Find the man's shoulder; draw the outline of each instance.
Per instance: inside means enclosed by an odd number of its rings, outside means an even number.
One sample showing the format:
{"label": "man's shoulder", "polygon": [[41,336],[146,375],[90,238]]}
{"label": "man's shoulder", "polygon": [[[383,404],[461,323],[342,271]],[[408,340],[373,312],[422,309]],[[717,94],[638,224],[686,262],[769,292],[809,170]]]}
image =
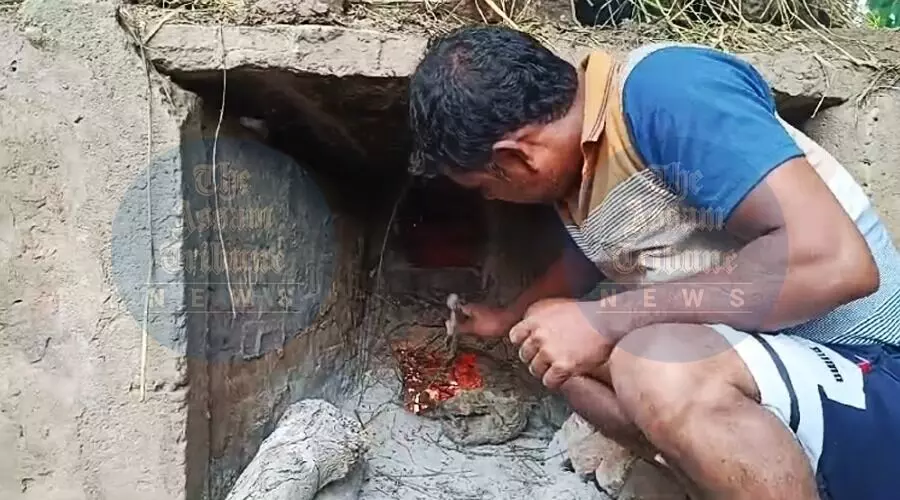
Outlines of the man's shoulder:
{"label": "man's shoulder", "polygon": [[769,89],[764,77],[749,61],[733,54],[703,45],[680,43],[656,43],[642,46],[628,53],[623,62],[623,69],[620,81],[624,109],[627,115],[650,113],[654,110],[664,108],[668,110],[670,115],[685,112],[690,116],[697,111],[698,106],[716,102],[716,106],[742,101],[748,92],[770,101]]}
{"label": "man's shoulder", "polygon": [[705,48],[702,46],[677,42],[657,42],[653,43],[644,44],[626,53],[623,62],[623,73],[627,76],[643,61],[652,54],[668,52],[670,53],[674,50],[679,51],[689,47],[698,48]]}
{"label": "man's shoulder", "polygon": [[641,77],[662,78],[670,79],[674,77],[683,76],[689,77],[695,74],[693,70],[712,64],[738,65],[743,66],[749,64],[733,54],[705,45],[677,42],[659,42],[642,45],[628,52],[623,59],[623,84],[633,74],[637,74]]}

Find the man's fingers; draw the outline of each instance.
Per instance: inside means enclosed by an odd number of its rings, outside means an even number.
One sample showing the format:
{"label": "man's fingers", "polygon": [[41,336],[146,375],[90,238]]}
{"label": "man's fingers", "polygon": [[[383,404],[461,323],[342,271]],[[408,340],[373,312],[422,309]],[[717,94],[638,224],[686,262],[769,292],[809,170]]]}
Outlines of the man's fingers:
{"label": "man's fingers", "polygon": [[532,321],[525,319],[516,324],[509,332],[509,339],[514,345],[518,345],[524,342],[532,333],[536,326]]}
{"label": "man's fingers", "polygon": [[541,352],[538,352],[531,361],[529,365],[529,373],[536,378],[541,379],[551,366],[550,360]]}
{"label": "man's fingers", "polygon": [[539,344],[535,336],[532,335],[523,342],[518,353],[520,360],[527,365],[531,362],[539,350]]}
{"label": "man's fingers", "polygon": [[558,366],[554,365],[549,367],[543,375],[542,378],[542,382],[544,386],[551,390],[556,390],[567,380],[571,377],[571,372]]}

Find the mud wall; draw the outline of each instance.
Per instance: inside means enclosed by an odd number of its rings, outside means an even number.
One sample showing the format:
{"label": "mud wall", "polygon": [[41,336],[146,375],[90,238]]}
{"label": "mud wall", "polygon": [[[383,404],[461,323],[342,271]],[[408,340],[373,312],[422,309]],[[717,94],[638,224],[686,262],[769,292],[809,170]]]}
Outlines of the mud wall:
{"label": "mud wall", "polygon": [[[167,240],[160,230],[163,219],[181,216],[180,133],[200,124],[190,118],[197,102],[176,88],[167,89],[173,102],[157,87],[150,97],[153,107],[151,195],[147,198],[148,89],[140,57],[131,49],[108,2],[24,1],[18,16],[12,11],[0,15],[0,315],[0,481],[0,499],[115,499],[153,500],[185,498],[184,480],[187,406],[184,315],[180,313],[183,278],[176,273],[160,280],[169,293],[166,312],[151,312],[148,317],[152,332],[146,355],[146,398],[140,402],[142,314],[134,314],[130,297],[132,287],[146,284],[150,230],[160,246]],[[124,197],[134,187],[155,214],[150,222],[136,215],[132,235],[115,235],[113,222],[120,213]],[[138,266],[131,277],[114,272],[114,252],[133,257]]]}
{"label": "mud wall", "polygon": [[[187,482],[187,498],[223,498],[289,404],[304,398],[321,397],[334,401],[344,396],[361,369],[362,339],[354,332],[363,320],[363,221],[343,210],[342,193],[297,160],[268,145],[263,138],[228,118],[218,125],[218,106],[205,106],[202,134],[198,137],[184,136],[182,146],[192,152],[183,156],[185,215],[184,248],[187,330],[192,343],[187,357],[190,394]],[[212,194],[211,173],[213,147],[216,151],[218,201]],[[217,202],[220,219],[214,218]]]}
{"label": "mud wall", "polygon": [[900,245],[900,180],[897,169],[900,158],[900,141],[896,132],[900,126],[900,92],[896,88],[881,90],[858,104],[854,101],[823,111],[807,123],[806,132],[843,163],[862,186],[892,233],[895,244]]}

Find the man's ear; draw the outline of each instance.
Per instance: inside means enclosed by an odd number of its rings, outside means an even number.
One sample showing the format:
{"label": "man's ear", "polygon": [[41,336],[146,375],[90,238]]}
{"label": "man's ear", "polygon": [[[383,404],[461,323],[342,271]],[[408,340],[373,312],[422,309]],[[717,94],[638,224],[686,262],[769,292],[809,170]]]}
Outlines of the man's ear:
{"label": "man's ear", "polygon": [[523,170],[523,173],[532,173],[536,170],[531,160],[530,147],[526,142],[516,138],[504,138],[494,144],[492,153],[494,162],[502,169]]}

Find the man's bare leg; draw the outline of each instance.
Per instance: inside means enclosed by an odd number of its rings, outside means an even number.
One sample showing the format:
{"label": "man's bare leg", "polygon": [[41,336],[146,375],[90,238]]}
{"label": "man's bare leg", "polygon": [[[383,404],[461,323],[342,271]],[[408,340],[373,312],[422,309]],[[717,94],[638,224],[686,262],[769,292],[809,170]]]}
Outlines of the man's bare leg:
{"label": "man's bare leg", "polygon": [[806,456],[789,429],[770,412],[759,405],[758,388],[742,360],[719,334],[707,327],[698,325],[657,325],[633,332],[622,340],[611,357],[610,370],[615,396],[624,419],[634,422],[651,443],[662,452],[667,462],[674,464],[691,478],[709,498],[744,500],[818,500],[816,484]]}
{"label": "man's bare leg", "polygon": [[586,376],[579,376],[571,378],[560,387],[560,391],[574,411],[592,425],[607,438],[611,439],[646,460],[653,461],[658,452],[647,440],[639,429],[626,415],[614,393],[607,384]]}
{"label": "man's bare leg", "polygon": [[[615,441],[641,458],[652,463],[658,463],[657,458],[659,452],[647,439],[642,432],[625,413],[614,393],[606,383],[588,377],[578,376],[570,379],[561,386],[560,390],[574,411],[590,423],[604,436]],[[665,468],[693,499],[703,499],[704,495],[690,478],[674,464],[664,463]]]}

